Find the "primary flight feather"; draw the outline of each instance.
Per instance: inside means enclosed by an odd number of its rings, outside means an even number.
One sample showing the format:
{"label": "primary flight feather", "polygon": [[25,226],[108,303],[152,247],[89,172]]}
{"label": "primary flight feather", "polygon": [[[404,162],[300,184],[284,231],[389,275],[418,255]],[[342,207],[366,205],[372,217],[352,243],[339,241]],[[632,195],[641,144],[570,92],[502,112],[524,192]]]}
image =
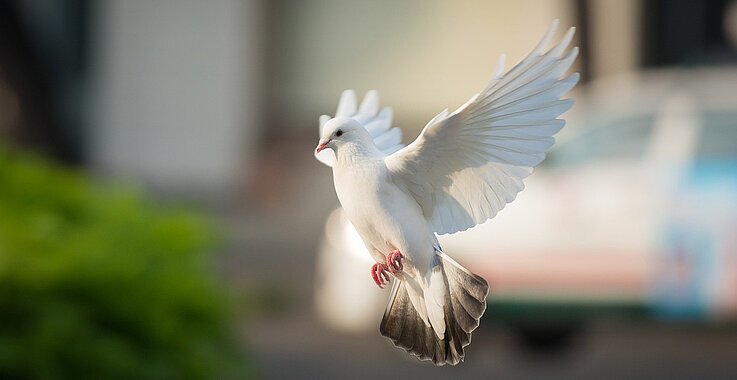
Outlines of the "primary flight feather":
{"label": "primary flight feather", "polygon": [[464,359],[464,349],[486,308],[487,282],[458,264],[442,251],[436,235],[463,231],[493,217],[524,188],[523,179],[532,173],[532,168],[544,159],[546,150],[554,144],[554,136],[566,122],[556,118],[572,106],[574,99],[560,99],[578,82],[578,73],[562,78],[579,53],[576,47],[566,51],[575,31],[571,27],[560,42],[545,52],[557,25],[556,21],[533,51],[505,74],[503,55],[492,79],[482,91],[452,113],[445,110],[429,121],[418,137],[408,147],[401,144],[401,131],[392,125],[392,110],[387,106],[380,111],[377,91],[369,91],[359,106],[354,91],[343,91],[334,119],[324,115],[320,118],[320,141],[315,153],[320,161],[332,167],[336,193],[349,219],[358,232],[376,263],[369,269],[374,281],[381,287],[389,280],[389,272],[395,277],[388,305],[379,330],[397,345],[424,360],[432,360],[436,365],[455,364]]}

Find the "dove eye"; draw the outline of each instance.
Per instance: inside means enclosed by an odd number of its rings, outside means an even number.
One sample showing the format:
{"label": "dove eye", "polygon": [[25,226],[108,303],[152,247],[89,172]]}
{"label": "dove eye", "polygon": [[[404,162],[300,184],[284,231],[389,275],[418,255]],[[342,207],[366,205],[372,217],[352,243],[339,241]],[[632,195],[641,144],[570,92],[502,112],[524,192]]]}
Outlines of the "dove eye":
{"label": "dove eye", "polygon": [[336,133],[335,133],[337,137],[339,137],[343,135],[343,131],[341,130],[337,130]]}

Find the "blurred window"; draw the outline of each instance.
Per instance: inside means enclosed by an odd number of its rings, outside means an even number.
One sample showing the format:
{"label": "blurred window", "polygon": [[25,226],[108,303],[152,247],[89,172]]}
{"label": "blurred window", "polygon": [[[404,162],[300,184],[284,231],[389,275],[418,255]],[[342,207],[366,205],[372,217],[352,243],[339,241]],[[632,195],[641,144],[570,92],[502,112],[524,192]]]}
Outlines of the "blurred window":
{"label": "blurred window", "polygon": [[698,149],[698,158],[714,159],[737,158],[737,114],[733,111],[725,111],[723,112],[712,112],[707,114],[705,118],[705,123]]}
{"label": "blurred window", "polygon": [[586,164],[597,161],[612,160],[640,160],[644,154],[649,137],[653,127],[654,115],[640,115],[606,122],[592,127],[578,136],[565,142],[549,153],[548,157],[545,162],[552,167],[565,167]]}

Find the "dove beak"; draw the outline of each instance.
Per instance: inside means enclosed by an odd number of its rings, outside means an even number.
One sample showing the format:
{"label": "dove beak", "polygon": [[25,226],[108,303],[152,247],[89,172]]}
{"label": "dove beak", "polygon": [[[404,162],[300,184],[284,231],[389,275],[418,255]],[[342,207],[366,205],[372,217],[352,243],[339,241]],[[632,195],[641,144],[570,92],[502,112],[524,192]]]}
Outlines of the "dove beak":
{"label": "dove beak", "polygon": [[325,141],[321,141],[317,147],[315,153],[318,153],[327,148],[327,146],[332,140],[333,139],[329,139]]}

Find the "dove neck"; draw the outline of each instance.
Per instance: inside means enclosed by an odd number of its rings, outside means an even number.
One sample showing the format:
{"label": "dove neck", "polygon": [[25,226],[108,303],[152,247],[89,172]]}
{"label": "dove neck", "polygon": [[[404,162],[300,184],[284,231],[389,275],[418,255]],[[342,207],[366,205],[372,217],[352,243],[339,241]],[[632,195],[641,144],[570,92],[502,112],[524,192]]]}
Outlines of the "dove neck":
{"label": "dove neck", "polygon": [[349,142],[344,144],[337,149],[335,151],[336,160],[343,165],[349,165],[353,163],[363,161],[369,159],[379,159],[383,157],[383,153],[371,142]]}

